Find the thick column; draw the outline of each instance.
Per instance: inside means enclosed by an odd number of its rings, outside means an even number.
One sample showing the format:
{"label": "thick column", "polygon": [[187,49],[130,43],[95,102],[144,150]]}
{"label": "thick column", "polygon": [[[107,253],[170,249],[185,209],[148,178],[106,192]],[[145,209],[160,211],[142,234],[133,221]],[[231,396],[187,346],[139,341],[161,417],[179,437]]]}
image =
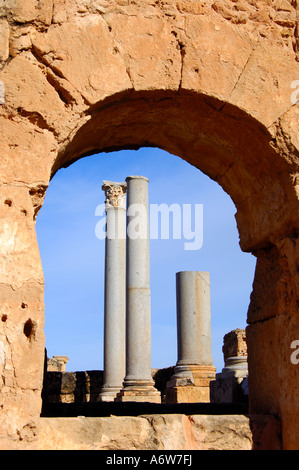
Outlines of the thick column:
{"label": "thick column", "polygon": [[177,324],[178,346],[178,360],[174,370],[174,374],[167,386],[167,396],[166,398],[168,402],[210,402],[210,397],[209,383],[215,378],[216,367],[213,367],[211,341],[211,319],[210,296],[210,278],[208,272],[193,272],[185,271],[176,274],[177,301]]}
{"label": "thick column", "polygon": [[130,176],[126,179],[127,185],[127,241],[126,310],[126,375],[123,388],[118,397],[118,401],[161,402],[161,395],[154,387],[151,372],[151,308],[150,275],[149,234],[149,218],[148,179],[141,176]]}
{"label": "thick column", "polygon": [[104,313],[104,382],[99,399],[101,401],[114,401],[115,397],[122,387],[123,380],[125,375],[125,312],[126,294],[125,290],[126,268],[126,210],[125,203],[126,183],[118,183],[105,181],[102,188],[105,192],[106,198],[105,208],[106,212],[105,268],[105,290]]}

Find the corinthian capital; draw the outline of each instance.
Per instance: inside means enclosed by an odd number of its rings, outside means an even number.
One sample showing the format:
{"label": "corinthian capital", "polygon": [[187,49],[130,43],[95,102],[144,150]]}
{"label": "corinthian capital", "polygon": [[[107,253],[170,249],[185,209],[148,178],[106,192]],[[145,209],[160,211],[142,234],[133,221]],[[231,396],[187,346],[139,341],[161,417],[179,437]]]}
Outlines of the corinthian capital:
{"label": "corinthian capital", "polygon": [[103,184],[102,189],[105,193],[106,199],[105,204],[106,202],[106,208],[112,207],[116,207],[125,208],[125,196],[127,188],[127,184],[126,183],[122,183],[107,181],[103,181]]}

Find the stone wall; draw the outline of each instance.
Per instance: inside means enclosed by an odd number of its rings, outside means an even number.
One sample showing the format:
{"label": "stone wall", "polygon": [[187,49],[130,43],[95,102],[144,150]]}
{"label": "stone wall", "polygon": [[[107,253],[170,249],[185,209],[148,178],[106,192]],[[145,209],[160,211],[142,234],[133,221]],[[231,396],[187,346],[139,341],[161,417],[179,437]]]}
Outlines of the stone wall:
{"label": "stone wall", "polygon": [[[224,337],[223,344],[224,370],[216,375],[216,380],[210,381],[210,398],[205,402],[217,403],[248,404],[248,389],[247,380],[248,376],[246,332],[244,329],[237,329],[227,333]],[[43,402],[44,406],[50,403],[86,403],[90,402],[94,403],[98,401],[103,383],[103,371],[66,372],[63,368],[67,358],[64,356],[54,356],[52,359],[46,358],[47,368],[45,372],[43,386]],[[152,377],[155,384],[155,388],[161,393],[161,403],[171,403],[167,394],[167,384],[171,379],[174,373],[175,367],[171,367],[162,369],[152,369]],[[187,402],[195,402],[191,392],[191,401],[187,399],[188,395],[185,395]],[[192,383],[188,386],[192,389]]]}

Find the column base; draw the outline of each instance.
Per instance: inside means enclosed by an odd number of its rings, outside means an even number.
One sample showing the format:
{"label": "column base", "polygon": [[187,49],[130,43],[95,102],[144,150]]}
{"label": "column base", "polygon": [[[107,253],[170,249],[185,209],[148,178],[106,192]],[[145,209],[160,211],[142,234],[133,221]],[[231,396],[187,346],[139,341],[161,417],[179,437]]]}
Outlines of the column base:
{"label": "column base", "polygon": [[133,382],[124,382],[124,386],[122,390],[117,394],[115,401],[120,402],[142,402],[157,403],[161,403],[161,394],[154,386],[154,382],[148,381],[144,382],[138,381],[140,382]]}
{"label": "column base", "polygon": [[226,359],[225,367],[223,368],[221,373],[216,374],[216,379],[211,382],[211,398],[214,403],[248,403],[248,370],[247,357],[243,356],[239,357],[232,357]]}
{"label": "column base", "polygon": [[111,402],[115,401],[116,398],[121,389],[121,387],[102,387],[101,391],[97,399],[98,402]]}
{"label": "column base", "polygon": [[166,386],[166,392],[165,399],[166,403],[193,403],[197,402],[208,403],[210,402],[210,381],[215,380],[216,372],[216,368],[209,365],[184,365],[175,367],[175,372],[171,379]]}

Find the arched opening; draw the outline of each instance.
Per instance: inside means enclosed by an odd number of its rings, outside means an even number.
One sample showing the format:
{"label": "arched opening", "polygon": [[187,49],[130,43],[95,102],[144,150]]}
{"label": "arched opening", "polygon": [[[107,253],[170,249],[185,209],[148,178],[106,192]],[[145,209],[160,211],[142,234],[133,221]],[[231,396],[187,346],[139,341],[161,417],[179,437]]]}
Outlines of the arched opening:
{"label": "arched opening", "polygon": [[[272,193],[280,190],[269,175],[277,171],[282,164],[277,157],[271,137],[263,127],[252,118],[241,110],[220,102],[213,98],[188,92],[177,93],[160,91],[159,93],[147,92],[116,95],[97,106],[92,107],[87,115],[82,119],[73,135],[61,146],[52,169],[52,177],[60,168],[67,167],[83,157],[103,152],[110,153],[118,150],[131,149],[159,148],[181,158],[220,184],[231,198],[237,210],[236,217],[242,251],[262,250],[269,245],[269,225],[271,216],[268,212],[267,202]],[[181,183],[185,193],[190,191],[189,177]],[[277,201],[277,215],[281,209],[280,205],[281,201]],[[287,214],[281,214],[283,224],[285,216],[287,224]],[[285,171],[282,165],[281,174]],[[254,223],[258,218],[259,224]]]}
{"label": "arched opening", "polygon": [[44,205],[37,218],[37,232],[45,278],[45,324],[46,346],[49,356],[66,355],[69,359],[67,371],[103,370],[104,245],[104,241],[97,239],[95,230],[98,219],[95,208],[105,200],[101,185],[103,179],[124,180],[127,174],[141,173],[149,176],[150,204],[185,205],[190,205],[192,212],[192,225],[188,228],[194,238],[194,203],[203,205],[204,216],[203,225],[203,245],[196,245],[190,250],[185,249],[187,240],[181,230],[181,239],[174,239],[172,218],[170,222],[169,238],[161,239],[161,230],[157,239],[151,239],[152,352],[152,368],[159,369],[175,366],[177,359],[176,303],[175,272],[186,270],[209,271],[211,276],[212,340],[213,361],[218,373],[223,367],[222,343],[224,335],[233,329],[246,327],[246,318],[255,266],[255,257],[240,250],[235,218],[235,207],[228,195],[212,180],[185,161],[156,148],[143,148],[138,151],[122,151],[90,156],[82,159],[55,175],[46,196]]}

